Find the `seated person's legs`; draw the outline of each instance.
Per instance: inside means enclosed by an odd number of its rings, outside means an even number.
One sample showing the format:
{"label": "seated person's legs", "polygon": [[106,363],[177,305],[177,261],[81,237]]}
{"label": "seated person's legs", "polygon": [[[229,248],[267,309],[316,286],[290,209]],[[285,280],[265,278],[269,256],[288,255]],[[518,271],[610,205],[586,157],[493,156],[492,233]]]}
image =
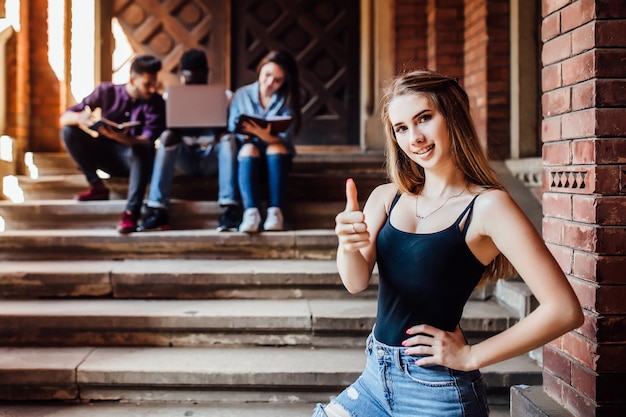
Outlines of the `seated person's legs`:
{"label": "seated person's legs", "polygon": [[286,147],[281,143],[269,145],[266,152],[267,169],[268,173],[269,205],[265,222],[264,223],[264,230],[269,231],[278,231],[283,230],[284,222],[282,208],[287,188],[287,181],[292,162],[292,155],[288,153]]}
{"label": "seated person's legs", "polygon": [[151,144],[147,145],[136,145],[131,148],[132,156],[130,160],[130,174],[126,209],[122,215],[122,219],[117,229],[119,233],[130,233],[138,230],[137,223],[141,213],[141,209],[147,186],[150,180],[154,163],[154,146]]}
{"label": "seated person's legs", "polygon": [[260,224],[261,218],[258,208],[258,204],[259,184],[258,180],[260,173],[260,153],[258,148],[252,143],[245,143],[240,149],[238,157],[238,182],[244,209],[243,220],[239,227],[239,231],[246,232],[258,232]]}
{"label": "seated person's legs", "polygon": [[241,208],[237,174],[238,168],[237,156],[239,148],[235,135],[231,134],[224,134],[217,145],[218,175],[218,202],[225,210],[220,217],[217,231],[236,231],[242,220],[242,210]]}
{"label": "seated person's legs", "polygon": [[170,202],[171,188],[177,161],[184,147],[182,137],[173,130],[165,130],[158,139],[160,143],[155,156],[153,169],[148,198],[146,204],[148,211],[142,223],[138,229],[142,231],[151,230],[165,230],[169,229],[169,215],[168,210]]}
{"label": "seated person's legs", "polygon": [[118,143],[105,138],[94,138],[85,132],[77,126],[69,125],[63,127],[61,133],[64,144],[68,152],[85,176],[90,186],[88,190],[79,194],[75,198],[80,201],[109,200],[109,191],[95,171],[99,168],[112,176],[128,176],[130,167],[128,156],[123,154],[125,147]]}

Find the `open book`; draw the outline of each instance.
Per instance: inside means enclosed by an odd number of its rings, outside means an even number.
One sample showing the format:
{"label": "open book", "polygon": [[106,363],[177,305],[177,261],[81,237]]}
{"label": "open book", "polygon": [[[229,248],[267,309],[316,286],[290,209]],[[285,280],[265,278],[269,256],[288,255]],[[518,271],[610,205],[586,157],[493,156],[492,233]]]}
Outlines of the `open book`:
{"label": "open book", "polygon": [[283,132],[287,130],[291,124],[293,120],[291,116],[272,116],[265,118],[257,116],[253,116],[246,114],[241,114],[237,123],[236,130],[237,133],[246,134],[243,129],[242,125],[244,121],[251,121],[264,128],[266,127],[268,123],[271,124],[271,134],[274,135]]}
{"label": "open book", "polygon": [[120,131],[134,126],[138,126],[142,124],[141,121],[129,121],[120,123],[112,121],[101,116],[101,109],[96,107],[91,113],[89,125],[81,125],[81,128],[86,132],[95,138],[99,135],[98,131],[99,127],[104,125],[109,127],[115,130]]}
{"label": "open book", "polygon": [[130,127],[142,125],[140,121],[129,121],[120,123],[114,122],[105,118],[100,118],[102,119],[96,121],[89,126],[90,129],[97,131],[100,126],[105,125],[115,130],[120,131]]}

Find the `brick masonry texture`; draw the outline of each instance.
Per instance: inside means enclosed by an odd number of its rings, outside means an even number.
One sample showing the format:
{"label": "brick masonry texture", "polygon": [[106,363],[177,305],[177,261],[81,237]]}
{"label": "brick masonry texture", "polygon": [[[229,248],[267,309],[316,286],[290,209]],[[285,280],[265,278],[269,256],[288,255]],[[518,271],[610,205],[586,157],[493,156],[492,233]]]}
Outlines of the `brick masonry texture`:
{"label": "brick masonry texture", "polygon": [[613,376],[623,374],[626,364],[626,311],[622,303],[626,296],[626,285],[623,269],[626,264],[626,202],[622,180],[625,174],[622,165],[626,156],[626,70],[615,62],[623,62],[626,51],[623,37],[618,41],[618,33],[626,31],[625,10],[615,2],[584,0],[543,0],[541,35],[544,44],[542,52],[542,129],[544,174],[543,221],[544,239],[569,279],[585,310],[585,325],[557,339],[544,349],[544,391],[576,417],[614,415],[612,410],[623,410],[626,405],[623,395],[616,395],[609,382],[622,383]]}

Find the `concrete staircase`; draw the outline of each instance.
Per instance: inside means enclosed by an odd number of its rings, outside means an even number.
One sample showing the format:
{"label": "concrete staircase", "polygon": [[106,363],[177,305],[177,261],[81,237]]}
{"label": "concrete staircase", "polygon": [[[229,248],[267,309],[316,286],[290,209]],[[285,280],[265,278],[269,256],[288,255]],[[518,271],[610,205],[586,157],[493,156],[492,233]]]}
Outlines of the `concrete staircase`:
{"label": "concrete staircase", "polygon": [[[324,402],[358,377],[364,364],[363,343],[375,320],[377,275],[367,292],[353,297],[342,288],[333,259],[337,243],[332,228],[334,214],[343,208],[343,181],[348,175],[356,179],[363,200],[377,181],[384,181],[380,155],[349,154],[339,155],[308,155],[295,165],[290,192],[292,230],[250,236],[239,233],[218,233],[213,230],[220,212],[214,201],[177,201],[173,207],[180,215],[179,230],[119,236],[113,229],[124,202],[120,200],[80,204],[64,199],[33,199],[21,204],[1,203],[0,212],[8,229],[0,237],[0,399],[0,416],[172,416],[185,415],[249,417],[256,416],[310,416],[315,402]],[[503,305],[488,288],[475,292],[463,315],[462,325],[472,343],[509,327],[524,313]],[[541,369],[527,355],[483,369],[495,417],[507,415],[509,387],[516,384],[541,384]],[[67,193],[74,182],[59,182],[59,193]],[[529,297],[516,293],[520,303],[527,303]]]}

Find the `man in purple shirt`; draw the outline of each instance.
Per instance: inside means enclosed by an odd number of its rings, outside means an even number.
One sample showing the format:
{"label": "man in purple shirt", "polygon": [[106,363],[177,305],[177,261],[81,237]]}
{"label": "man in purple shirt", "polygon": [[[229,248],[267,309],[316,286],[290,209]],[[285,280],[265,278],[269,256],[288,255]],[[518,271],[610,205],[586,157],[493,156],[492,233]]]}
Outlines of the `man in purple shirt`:
{"label": "man in purple shirt", "polygon": [[[117,228],[118,232],[125,234],[136,231],[145,192],[151,176],[155,151],[154,142],[165,128],[165,105],[163,99],[156,91],[158,73],[162,67],[161,61],[156,57],[149,55],[138,55],[131,65],[129,81],[125,84],[116,85],[109,82],[103,83],[80,102],[70,107],[61,115],[62,137],[68,151],[85,176],[90,186],[85,192],[78,194],[75,198],[80,201],[108,200],[109,190],[95,172],[98,168],[112,176],[129,177],[127,204]],[[102,124],[93,130],[89,129],[93,124],[95,118],[93,112],[97,108],[101,109],[102,118],[120,124],[126,122],[139,122],[134,126],[118,129]]]}

